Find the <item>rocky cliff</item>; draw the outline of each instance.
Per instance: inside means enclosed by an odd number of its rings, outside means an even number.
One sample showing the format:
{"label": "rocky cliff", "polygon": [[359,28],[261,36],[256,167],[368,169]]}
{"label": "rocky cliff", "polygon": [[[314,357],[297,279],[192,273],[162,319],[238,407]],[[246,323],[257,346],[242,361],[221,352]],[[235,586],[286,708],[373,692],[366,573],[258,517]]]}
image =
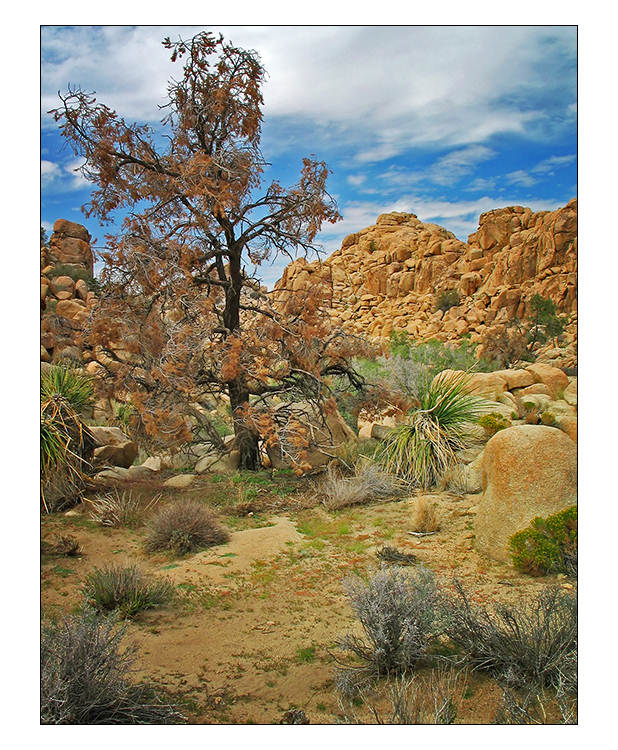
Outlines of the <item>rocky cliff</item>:
{"label": "rocky cliff", "polygon": [[[413,338],[451,340],[469,333],[471,341],[478,341],[489,327],[516,317],[523,318],[529,313],[529,300],[536,293],[552,299],[560,312],[568,314],[567,340],[576,337],[577,229],[577,200],[572,200],[562,209],[534,213],[528,208],[517,206],[493,210],[480,215],[478,230],[464,242],[439,225],[421,222],[414,214],[397,212],[380,215],[374,225],[347,236],[339,249],[326,260],[308,263],[302,258],[289,265],[275,288],[276,299],[284,307],[292,294],[306,290],[320,278],[332,282],[332,318],[348,331],[378,339],[388,337],[392,330],[406,330]],[[445,311],[435,309],[439,293],[456,289],[460,303]]]}

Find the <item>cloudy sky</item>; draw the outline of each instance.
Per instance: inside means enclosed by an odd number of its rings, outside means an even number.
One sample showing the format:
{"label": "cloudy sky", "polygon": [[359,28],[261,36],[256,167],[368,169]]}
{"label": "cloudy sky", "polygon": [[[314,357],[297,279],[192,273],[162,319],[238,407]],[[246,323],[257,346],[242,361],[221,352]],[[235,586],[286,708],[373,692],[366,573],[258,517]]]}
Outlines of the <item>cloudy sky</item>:
{"label": "cloudy sky", "polygon": [[[70,83],[98,93],[96,98],[129,119],[157,125],[168,78],[178,72],[160,42],[166,35],[188,37],[205,28],[221,33],[236,45],[257,50],[267,71],[262,149],[271,166],[268,176],[289,184],[296,180],[303,155],[315,154],[332,168],[328,189],[337,198],[343,221],[324,230],[319,241],[328,253],[337,248],[343,236],[373,223],[380,212],[395,210],[411,211],[423,220],[441,224],[463,240],[476,229],[480,212],[517,203],[539,211],[559,207],[577,195],[577,38],[575,26],[248,27],[88,27],[42,27],[42,151],[41,155],[42,225],[49,229],[57,217],[83,222],[101,246],[105,232],[95,220],[85,220],[79,209],[88,199],[89,185],[73,171],[79,162],[62,141],[47,110],[58,104],[57,93]],[[284,261],[260,269],[263,280],[271,285],[280,275]]]}

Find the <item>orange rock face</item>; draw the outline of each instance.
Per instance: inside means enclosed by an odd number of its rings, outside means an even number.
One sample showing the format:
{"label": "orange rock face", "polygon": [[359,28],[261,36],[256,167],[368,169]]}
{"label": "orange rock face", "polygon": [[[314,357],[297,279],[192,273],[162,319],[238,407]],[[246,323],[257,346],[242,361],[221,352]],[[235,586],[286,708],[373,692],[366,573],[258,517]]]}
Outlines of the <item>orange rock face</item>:
{"label": "orange rock face", "polygon": [[[573,200],[557,211],[533,213],[530,209],[517,206],[494,210],[481,215],[478,230],[464,243],[442,227],[420,221],[414,214],[396,212],[379,216],[375,224],[345,237],[341,247],[325,261],[308,263],[302,258],[289,265],[275,287],[278,303],[284,307],[292,294],[305,291],[320,278],[333,283],[331,317],[347,331],[378,339],[388,337],[393,329],[407,331],[416,339],[455,340],[468,333],[472,342],[478,341],[489,326],[528,315],[530,298],[537,293],[552,299],[560,313],[571,316],[566,339],[576,336],[577,226],[577,201]],[[435,312],[437,295],[443,290],[457,289],[460,303],[443,314]]]}

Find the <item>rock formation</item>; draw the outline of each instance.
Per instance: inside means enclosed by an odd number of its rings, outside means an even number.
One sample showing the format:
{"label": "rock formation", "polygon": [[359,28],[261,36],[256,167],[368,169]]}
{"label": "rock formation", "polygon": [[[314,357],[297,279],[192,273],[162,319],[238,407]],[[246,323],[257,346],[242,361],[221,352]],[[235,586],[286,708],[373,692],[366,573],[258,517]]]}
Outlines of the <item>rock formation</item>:
{"label": "rock formation", "polygon": [[49,245],[41,247],[41,361],[46,362],[56,362],[66,358],[81,363],[84,358],[80,341],[84,325],[98,300],[93,290],[93,255],[90,244],[90,235],[83,225],[61,219],[55,222]]}
{"label": "rock formation", "polygon": [[[293,293],[305,290],[319,279],[332,281],[332,319],[351,333],[362,334],[376,339],[387,338],[393,330],[406,331],[415,339],[455,340],[466,334],[476,343],[490,327],[516,317],[522,319],[529,315],[529,301],[536,292],[552,299],[560,313],[568,314],[567,341],[576,339],[577,225],[577,200],[572,200],[562,209],[534,213],[528,208],[517,206],[493,210],[481,215],[478,230],[464,242],[442,227],[420,221],[414,214],[397,212],[380,215],[374,225],[347,236],[339,249],[323,262],[300,259],[289,265],[275,288],[275,298],[283,307]],[[436,308],[437,295],[447,290],[456,290],[460,302],[444,312]]]}

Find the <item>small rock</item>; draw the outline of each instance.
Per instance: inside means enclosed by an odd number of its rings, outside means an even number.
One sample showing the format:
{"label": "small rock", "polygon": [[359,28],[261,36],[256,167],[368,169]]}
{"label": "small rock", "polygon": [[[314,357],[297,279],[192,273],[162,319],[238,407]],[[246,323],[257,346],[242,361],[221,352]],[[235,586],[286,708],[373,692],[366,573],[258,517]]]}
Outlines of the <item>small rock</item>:
{"label": "small rock", "polygon": [[171,477],[163,482],[164,486],[176,488],[185,488],[190,486],[197,475],[191,474],[180,474],[175,476]]}

